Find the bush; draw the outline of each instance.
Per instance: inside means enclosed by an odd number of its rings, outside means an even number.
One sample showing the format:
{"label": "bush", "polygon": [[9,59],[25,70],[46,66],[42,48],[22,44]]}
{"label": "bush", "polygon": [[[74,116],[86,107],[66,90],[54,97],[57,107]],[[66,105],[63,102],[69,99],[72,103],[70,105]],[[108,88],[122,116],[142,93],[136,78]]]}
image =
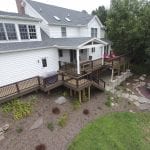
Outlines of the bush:
{"label": "bush", "polygon": [[24,102],[18,99],[19,100],[14,100],[10,102],[8,102],[2,105],[2,111],[6,113],[12,113],[14,119],[18,120],[23,118],[31,114],[32,110],[32,102]]}
{"label": "bush", "polygon": [[90,113],[88,109],[84,109],[83,112],[84,115],[88,115]]}
{"label": "bush", "polygon": [[60,109],[57,107],[56,107],[52,109],[53,114],[60,114]]}
{"label": "bush", "polygon": [[110,95],[109,97],[108,95],[107,100],[105,103],[106,106],[111,107],[112,101]]}
{"label": "bush", "polygon": [[43,144],[39,144],[41,145],[37,145],[35,149],[36,150],[46,150],[46,146]]}
{"label": "bush", "polygon": [[16,132],[19,133],[23,132],[23,129],[21,127],[17,127],[19,128],[16,128]]}
{"label": "bush", "polygon": [[58,121],[58,125],[61,127],[63,127],[67,124],[68,116],[66,113],[64,115],[60,117]]}
{"label": "bush", "polygon": [[54,130],[54,124],[51,122],[47,124],[47,128],[52,131]]}
{"label": "bush", "polygon": [[72,101],[73,109],[76,110],[80,108],[81,106],[81,102],[80,104],[79,100],[75,100],[77,99],[73,100]]}

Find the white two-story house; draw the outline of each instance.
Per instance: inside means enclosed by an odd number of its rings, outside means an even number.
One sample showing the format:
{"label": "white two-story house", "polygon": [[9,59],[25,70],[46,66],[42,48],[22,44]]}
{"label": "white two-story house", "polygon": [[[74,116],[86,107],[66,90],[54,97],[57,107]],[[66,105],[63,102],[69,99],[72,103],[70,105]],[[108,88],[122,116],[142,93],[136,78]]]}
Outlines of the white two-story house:
{"label": "white two-story house", "polygon": [[[24,94],[30,92],[32,88],[41,89],[47,91],[56,87],[63,85],[73,90],[80,91],[80,96],[83,89],[91,86],[92,84],[101,88],[100,81],[102,82],[102,86],[103,90],[106,84],[99,78],[100,70],[104,64],[104,53],[110,53],[111,47],[111,42],[105,39],[105,28],[97,16],[90,15],[85,11],[77,11],[37,2],[29,0],[16,0],[18,11],[18,13],[13,13],[0,11],[0,99],[10,97],[11,95],[20,96],[22,91]],[[61,79],[57,76],[61,74]],[[59,84],[55,84],[56,81]],[[44,87],[48,84],[48,87]],[[55,77],[56,74],[57,80]]]}
{"label": "white two-story house", "polygon": [[103,39],[105,35],[104,27],[100,21],[97,16],[92,16],[88,14],[84,11],[81,12],[64,8],[59,7],[41,3],[35,1],[27,0],[16,0],[17,5],[19,13],[0,12],[0,78],[0,86],[2,86],[28,78],[35,76],[40,76],[46,74],[50,72],[57,72],[60,68],[62,66],[67,63],[73,63],[76,67],[76,73],[81,75],[81,68],[80,64],[89,60],[95,60],[103,58],[104,51],[104,47],[108,47],[109,43]]}

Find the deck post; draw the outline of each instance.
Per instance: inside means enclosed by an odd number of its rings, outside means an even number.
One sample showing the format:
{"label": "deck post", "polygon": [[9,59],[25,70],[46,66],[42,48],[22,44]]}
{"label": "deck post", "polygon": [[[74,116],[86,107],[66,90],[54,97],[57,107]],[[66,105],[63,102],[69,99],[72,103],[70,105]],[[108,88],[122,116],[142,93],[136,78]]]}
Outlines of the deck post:
{"label": "deck post", "polygon": [[80,65],[79,52],[81,50],[77,49],[76,51],[77,55],[76,54],[77,59],[76,57],[77,61],[77,74],[80,74]]}
{"label": "deck post", "polygon": [[72,97],[73,96],[72,89],[70,89],[70,96]]}
{"label": "deck post", "polygon": [[112,70],[111,81],[113,81],[114,75],[114,68],[112,68]]}
{"label": "deck post", "polygon": [[88,100],[90,101],[91,94],[90,91],[90,85],[88,88]]}
{"label": "deck post", "polygon": [[79,93],[79,101],[81,104],[81,91],[77,92]]}

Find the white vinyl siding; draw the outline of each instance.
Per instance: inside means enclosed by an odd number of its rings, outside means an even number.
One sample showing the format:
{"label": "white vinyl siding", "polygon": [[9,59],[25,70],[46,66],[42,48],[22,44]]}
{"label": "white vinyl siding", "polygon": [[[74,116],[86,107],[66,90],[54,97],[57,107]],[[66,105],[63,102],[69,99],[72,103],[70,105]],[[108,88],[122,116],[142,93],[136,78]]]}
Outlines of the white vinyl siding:
{"label": "white vinyl siding", "polygon": [[[29,78],[36,76],[41,76],[53,71],[58,71],[59,66],[58,63],[58,53],[57,49],[53,48],[49,49],[33,50],[29,51],[19,52],[10,53],[0,54],[0,86],[6,85],[12,83]],[[47,67],[43,67],[42,63],[42,59],[45,58],[46,58],[47,62]]]}

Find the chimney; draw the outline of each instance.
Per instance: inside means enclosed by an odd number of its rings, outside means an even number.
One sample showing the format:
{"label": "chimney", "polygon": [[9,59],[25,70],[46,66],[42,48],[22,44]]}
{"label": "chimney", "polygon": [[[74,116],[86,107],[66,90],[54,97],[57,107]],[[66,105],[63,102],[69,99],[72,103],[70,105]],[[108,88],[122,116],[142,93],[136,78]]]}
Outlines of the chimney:
{"label": "chimney", "polygon": [[16,0],[17,10],[18,8],[18,13],[21,15],[25,15],[25,8],[24,10],[25,6],[25,2],[22,0]]}

